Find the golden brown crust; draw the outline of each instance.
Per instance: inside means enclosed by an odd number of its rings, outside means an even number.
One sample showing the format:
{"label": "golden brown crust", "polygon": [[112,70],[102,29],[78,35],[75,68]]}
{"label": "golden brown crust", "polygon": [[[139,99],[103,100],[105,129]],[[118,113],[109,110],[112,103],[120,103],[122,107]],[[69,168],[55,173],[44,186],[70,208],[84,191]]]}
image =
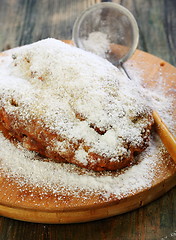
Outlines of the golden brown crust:
{"label": "golden brown crust", "polygon": [[[7,113],[4,108],[0,108],[0,130],[3,132],[4,136],[12,141],[17,140],[21,142],[26,149],[37,152],[42,156],[50,158],[50,160],[57,162],[72,163],[85,168],[96,171],[113,170],[121,169],[130,165],[133,164],[134,153],[139,153],[143,151],[148,145],[149,136],[151,127],[153,123],[153,118],[149,113],[148,118],[148,123],[147,127],[143,131],[143,142],[138,146],[132,144],[134,143],[126,143],[126,148],[130,150],[128,156],[124,156],[118,161],[111,161],[111,158],[107,158],[99,155],[99,154],[92,152],[88,152],[88,163],[86,166],[80,162],[75,158],[75,151],[79,146],[72,143],[72,148],[69,147],[68,151],[65,153],[65,157],[60,155],[59,152],[54,151],[51,146],[53,139],[58,138],[56,139],[61,141],[65,140],[56,133],[52,132],[46,128],[41,127],[38,120],[33,119],[33,121],[26,128],[26,124],[16,116]],[[84,150],[88,151],[88,147],[84,145]],[[14,122],[19,122],[16,126]],[[100,135],[101,131],[97,130]]]}
{"label": "golden brown crust", "polygon": [[[118,144],[113,148],[114,152],[111,156],[110,148],[111,150],[111,137],[108,143],[109,144],[105,155],[104,147],[106,142],[103,142],[103,148],[99,150],[99,145],[96,145],[96,149],[92,146],[99,141],[104,134],[106,138],[105,134],[109,131],[102,123],[101,127],[97,126],[95,122],[91,120],[86,121],[84,114],[74,109],[72,114],[75,114],[75,120],[79,123],[87,122],[86,129],[87,130],[86,135],[86,140],[84,137],[80,137],[80,132],[77,132],[77,136],[71,133],[71,137],[65,136],[63,132],[52,130],[44,124],[44,118],[40,118],[41,115],[36,114],[35,117],[30,114],[31,109],[29,107],[31,102],[23,106],[18,103],[18,91],[15,96],[9,92],[7,99],[5,94],[0,95],[0,130],[2,131],[6,138],[10,139],[12,142],[17,141],[21,142],[24,147],[29,150],[34,151],[45,157],[46,157],[52,161],[59,162],[72,163],[85,168],[96,171],[113,170],[120,169],[133,164],[134,157],[135,153],[140,153],[147,147],[150,134],[150,130],[153,123],[153,119],[151,113],[147,110],[140,114],[134,113],[136,109],[134,105],[133,109],[132,107],[134,116],[129,115],[128,118],[136,127],[135,123],[142,122],[141,126],[138,130],[140,139],[139,143],[123,139],[120,144],[121,147],[128,151],[122,151],[116,155],[119,146]],[[84,151],[83,155],[87,154],[86,159],[82,159],[82,155],[77,158],[76,154],[80,149]],[[95,134],[97,137],[91,142],[89,139],[93,129]],[[61,115],[57,116],[56,126],[63,119]],[[7,56],[12,53],[9,52],[7,53],[1,53],[0,56]],[[98,120],[102,120],[102,115],[100,111]],[[117,133],[116,140],[119,136],[123,138],[123,134],[119,135]],[[91,104],[89,111],[93,112]],[[59,147],[60,142],[62,146],[63,150]],[[40,82],[44,78],[39,77]],[[7,60],[2,59],[2,63]],[[31,75],[33,72],[28,71]],[[42,110],[42,106],[38,111]],[[116,125],[116,117],[114,121]],[[71,118],[69,122],[73,122]],[[28,62],[25,57],[24,60]],[[93,88],[95,83],[93,81]],[[130,134],[130,127],[128,132]],[[57,102],[62,105],[58,100]],[[53,116],[51,111],[51,116]],[[43,97],[43,90],[42,95]]]}

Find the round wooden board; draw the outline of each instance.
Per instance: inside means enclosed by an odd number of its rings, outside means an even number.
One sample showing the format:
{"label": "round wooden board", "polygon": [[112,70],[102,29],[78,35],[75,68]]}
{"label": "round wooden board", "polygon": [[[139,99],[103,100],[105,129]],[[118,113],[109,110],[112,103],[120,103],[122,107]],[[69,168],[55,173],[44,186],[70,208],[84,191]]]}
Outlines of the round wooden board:
{"label": "round wooden board", "polygon": [[[97,195],[91,195],[90,198],[84,198],[84,193],[78,198],[74,196],[58,196],[52,193],[42,194],[43,189],[37,188],[35,189],[28,186],[21,187],[12,179],[0,177],[0,215],[19,220],[42,223],[68,223],[85,222],[105,218],[130,211],[140,207],[154,200],[162,195],[176,185],[176,167],[171,158],[166,154],[163,158],[164,160],[160,162],[159,170],[152,182],[152,186],[150,188],[146,187],[145,189],[136,191],[135,193],[131,193],[120,199],[113,197],[109,200],[105,200],[101,197]],[[129,65],[142,70],[143,78],[146,79],[146,84],[153,87],[157,84],[157,80],[162,76],[163,82],[162,82],[167,94],[170,88],[176,89],[174,82],[176,77],[176,68],[160,59],[147,53],[137,50],[131,59],[125,64],[127,69]],[[174,119],[176,120],[176,108],[173,112]]]}

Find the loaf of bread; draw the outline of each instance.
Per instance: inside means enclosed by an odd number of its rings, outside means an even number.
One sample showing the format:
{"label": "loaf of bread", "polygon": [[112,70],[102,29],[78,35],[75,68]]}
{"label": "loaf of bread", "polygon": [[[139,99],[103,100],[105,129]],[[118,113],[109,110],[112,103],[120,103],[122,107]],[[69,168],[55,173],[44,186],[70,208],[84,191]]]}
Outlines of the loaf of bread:
{"label": "loaf of bread", "polygon": [[0,129],[7,138],[13,142],[21,142],[25,148],[37,152],[42,156],[47,157],[49,161],[62,162],[75,164],[81,167],[96,171],[111,170],[117,170],[133,164],[135,154],[141,152],[147,147],[149,140],[151,128],[153,121],[151,110],[146,101],[145,96],[135,81],[131,81],[124,76],[118,69],[106,60],[95,55],[64,43],[58,40],[52,39],[47,39],[26,46],[6,51],[0,55]]}

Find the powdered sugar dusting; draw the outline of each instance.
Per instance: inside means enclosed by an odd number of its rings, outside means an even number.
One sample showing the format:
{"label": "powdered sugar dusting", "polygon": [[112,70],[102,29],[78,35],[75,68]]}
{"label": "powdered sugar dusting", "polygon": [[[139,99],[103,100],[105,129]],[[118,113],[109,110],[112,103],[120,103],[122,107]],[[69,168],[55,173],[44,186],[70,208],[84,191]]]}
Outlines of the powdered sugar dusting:
{"label": "powdered sugar dusting", "polygon": [[[19,144],[16,146],[12,144],[0,133],[0,150],[1,154],[0,161],[0,169],[2,174],[14,179],[18,182],[19,186],[23,186],[28,183],[31,186],[38,186],[43,188],[45,192],[49,191],[57,194],[74,194],[78,196],[84,191],[88,198],[90,193],[100,194],[107,199],[113,194],[119,199],[132,193],[133,195],[136,191],[148,188],[152,185],[152,181],[156,174],[158,162],[162,161],[160,157],[160,151],[163,147],[159,139],[155,137],[154,132],[151,138],[149,147],[142,153],[138,157],[137,164],[125,169],[121,172],[106,172],[101,174],[79,168],[70,164],[61,164],[41,161],[36,153],[26,150]],[[164,119],[171,130],[174,131],[172,115],[167,113],[172,107],[172,97],[165,96],[160,88],[150,89],[144,88],[141,84],[143,80],[140,76],[140,70],[129,66],[127,67],[133,79],[131,82],[120,74],[119,70],[114,70],[114,75],[109,81],[107,86],[108,92],[112,89],[114,84],[120,85],[123,90],[123,94],[129,96],[129,93],[133,101],[134,92],[143,96],[145,105],[147,98],[148,105],[154,107]],[[46,92],[47,84],[52,84],[48,78],[46,83],[40,82],[43,91],[43,95],[33,88],[31,89],[31,82],[24,82],[23,76],[19,77],[19,73],[17,70],[15,78],[11,78],[11,90],[20,103],[26,102],[30,105],[35,104],[35,110],[33,114],[43,114],[38,110],[42,111],[46,105],[37,107],[37,103],[33,103],[36,94],[40,94],[44,101],[47,98]],[[69,78],[72,78],[72,69],[69,76],[65,78],[65,85],[60,86],[59,83],[53,82],[53,88],[61,87],[61,95],[59,99],[62,100],[62,94],[70,97],[70,94],[75,94],[75,91],[68,92],[67,88],[70,83],[74,90],[76,83],[71,81],[68,85]],[[113,129],[110,129],[103,137],[103,150],[109,144],[109,151],[113,151],[113,148],[116,144]],[[6,81],[3,81],[6,76],[6,71],[11,60],[10,59],[5,69],[5,72],[1,72],[0,77],[2,89],[6,91],[9,86]],[[76,153],[77,159],[86,163],[86,152],[80,147]],[[86,116],[85,101],[78,105],[71,103],[78,112],[83,112]],[[83,120],[80,126],[74,129],[76,134],[81,134],[85,128]],[[63,105],[61,111],[62,114],[65,110],[70,111],[69,106]],[[76,95],[85,94],[86,89],[83,87]],[[98,72],[102,72],[102,59],[98,59],[100,66]],[[78,81],[83,86],[86,84],[86,76],[83,76],[84,82]],[[96,77],[93,72],[91,76],[97,85]],[[30,91],[30,96],[26,101],[26,92]],[[123,108],[119,107],[118,113],[123,114]],[[107,77],[110,73],[110,68],[107,72],[103,72]],[[49,105],[55,102],[55,99],[51,99],[48,104]],[[25,76],[29,75],[29,70],[25,69]],[[92,95],[93,89],[86,85]],[[97,121],[92,114],[91,121]],[[42,71],[39,66],[36,66],[38,72]],[[107,97],[100,91],[100,96]],[[118,82],[116,79],[116,73],[119,77]],[[55,121],[53,127],[58,126]],[[62,71],[63,78],[66,72]],[[72,111],[69,117],[73,118]],[[108,121],[102,123],[108,125]],[[132,89],[130,94],[128,88]],[[94,112],[97,112],[97,105]],[[92,59],[93,55],[88,55]],[[36,85],[35,80],[32,84]],[[82,57],[80,51],[80,58],[78,60]],[[101,126],[101,122],[97,123]],[[135,111],[136,104],[133,110]],[[115,112],[112,112],[117,117]],[[21,85],[23,88],[21,91]],[[115,96],[118,98],[118,94]],[[57,65],[52,66],[56,67]]]}
{"label": "powdered sugar dusting", "polygon": [[102,32],[95,31],[90,33],[87,39],[82,39],[82,44],[83,42],[84,47],[86,50],[96,54],[101,57],[106,58],[107,53],[110,51],[110,40],[108,39],[108,35]]}
{"label": "powdered sugar dusting", "polygon": [[[75,159],[86,167],[90,160],[92,165],[100,161],[102,157],[110,159],[113,162],[119,162],[124,158],[130,158],[131,154],[131,147],[124,147],[130,143],[134,148],[140,147],[147,138],[143,138],[143,130],[148,128],[150,109],[144,92],[137,82],[129,81],[127,77],[108,61],[93,54],[74,47],[54,39],[46,39],[30,45],[13,50],[12,56],[13,60],[9,58],[7,62],[1,64],[4,72],[0,75],[1,97],[1,103],[7,112],[11,114],[18,115],[21,120],[26,121],[26,125],[30,126],[31,119],[41,119],[40,124],[42,124],[48,129],[58,134],[62,140],[57,138],[53,139],[48,148],[52,148],[52,150],[59,153],[62,158],[69,159],[66,153],[72,151],[74,146],[79,146],[78,153],[75,147]],[[93,152],[100,156],[100,160],[88,157],[84,158]],[[17,102],[14,107],[11,102],[15,100]],[[140,121],[133,121],[139,117],[140,115]],[[18,126],[18,120],[14,123]],[[82,152],[82,158],[79,156]]]}
{"label": "powdered sugar dusting", "polygon": [[104,193],[107,198],[112,194],[119,197],[127,195],[132,192],[142,189],[144,187],[150,187],[153,177],[154,173],[150,168],[156,164],[156,155],[152,153],[156,152],[155,151],[151,144],[150,149],[148,153],[143,153],[141,156],[141,160],[138,165],[134,165],[134,166],[128,169],[118,176],[114,176],[114,174],[108,173],[104,173],[103,175],[85,170],[80,174],[77,170],[76,172],[76,167],[66,164],[62,164],[47,162],[38,161],[35,153],[26,150],[20,147],[21,146],[16,147],[3,137],[2,133],[0,136],[0,145],[1,155],[4,157],[1,161],[1,168],[8,176],[16,179],[23,178],[24,180],[18,183],[22,185],[27,183],[36,186],[44,187],[45,191],[49,191],[52,189],[55,193],[64,194],[67,188],[67,194],[72,194],[75,188],[77,191],[75,193],[79,195],[80,191],[85,190],[89,193]]}

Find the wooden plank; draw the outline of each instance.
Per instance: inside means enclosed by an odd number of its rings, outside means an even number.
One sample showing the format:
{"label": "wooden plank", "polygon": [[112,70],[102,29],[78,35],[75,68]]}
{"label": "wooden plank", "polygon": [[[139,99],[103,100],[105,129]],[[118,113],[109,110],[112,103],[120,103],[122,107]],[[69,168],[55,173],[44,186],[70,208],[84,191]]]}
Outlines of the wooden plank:
{"label": "wooden plank", "polygon": [[[121,0],[120,3],[131,11],[136,19],[139,27],[140,40],[139,43],[139,49],[146,51],[163,59],[167,61],[176,66],[176,27],[175,29],[176,23],[176,0],[163,1],[165,0],[146,0],[148,1],[140,0],[135,0],[131,1],[125,0]],[[120,2],[117,0],[113,0],[113,2]]]}
{"label": "wooden plank", "polygon": [[72,29],[74,22],[79,14],[84,10],[96,3],[100,3],[100,0],[89,0],[79,1],[75,0],[53,1],[41,0],[37,1],[33,0],[20,1],[20,0],[15,1],[7,0],[1,0],[0,11],[0,26],[1,30],[0,35],[0,51],[1,51],[37,41],[44,38],[52,37],[60,39],[72,39]]}

